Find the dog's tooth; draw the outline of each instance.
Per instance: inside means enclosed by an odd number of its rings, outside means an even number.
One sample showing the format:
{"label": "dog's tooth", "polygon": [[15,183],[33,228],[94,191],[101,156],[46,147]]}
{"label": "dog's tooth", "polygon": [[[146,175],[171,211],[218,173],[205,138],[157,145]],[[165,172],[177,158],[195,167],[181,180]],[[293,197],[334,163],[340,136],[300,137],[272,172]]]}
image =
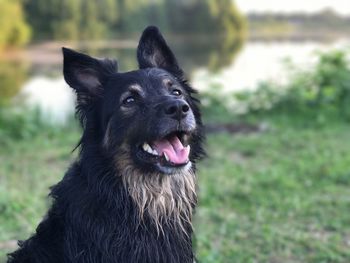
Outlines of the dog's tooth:
{"label": "dog's tooth", "polygon": [[189,153],[191,148],[190,145],[187,145],[186,150],[187,148]]}
{"label": "dog's tooth", "polygon": [[153,152],[152,148],[148,145],[147,146],[147,152],[151,154],[153,153]]}
{"label": "dog's tooth", "polygon": [[148,145],[147,143],[144,143],[142,147],[144,151],[147,151]]}
{"label": "dog's tooth", "polygon": [[169,158],[168,155],[164,152],[164,156],[167,162],[168,160],[169,162]]}
{"label": "dog's tooth", "polygon": [[149,153],[152,153],[152,149],[148,143],[144,143],[143,146],[143,150]]}
{"label": "dog's tooth", "polygon": [[183,135],[183,140],[184,144],[187,144],[188,142],[189,136],[186,134]]}
{"label": "dog's tooth", "polygon": [[158,155],[158,153],[154,148],[152,152],[154,155]]}

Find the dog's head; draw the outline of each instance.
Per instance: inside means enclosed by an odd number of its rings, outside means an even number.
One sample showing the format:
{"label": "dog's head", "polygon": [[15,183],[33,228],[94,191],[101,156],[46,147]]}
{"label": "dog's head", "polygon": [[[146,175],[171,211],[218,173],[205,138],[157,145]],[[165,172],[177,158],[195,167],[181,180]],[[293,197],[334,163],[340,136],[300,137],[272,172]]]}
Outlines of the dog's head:
{"label": "dog's head", "polygon": [[137,51],[139,70],[122,73],[117,73],[117,62],[107,59],[98,59],[64,48],[64,75],[66,82],[77,92],[77,109],[83,125],[84,131],[81,144],[88,143],[98,144],[111,156],[115,156],[117,166],[131,165],[143,173],[174,174],[188,170],[203,153],[201,145],[202,133],[202,125],[198,105],[199,101],[193,97],[195,91],[188,85],[173,53],[156,27],[147,27],[143,33]]}

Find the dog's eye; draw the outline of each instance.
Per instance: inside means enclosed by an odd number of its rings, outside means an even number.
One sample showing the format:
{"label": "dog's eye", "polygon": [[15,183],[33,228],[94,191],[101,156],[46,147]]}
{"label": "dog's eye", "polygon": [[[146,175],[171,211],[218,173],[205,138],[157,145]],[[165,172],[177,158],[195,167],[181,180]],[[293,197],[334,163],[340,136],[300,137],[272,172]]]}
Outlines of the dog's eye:
{"label": "dog's eye", "polygon": [[174,89],[172,92],[172,94],[176,96],[179,96],[183,93],[178,89]]}
{"label": "dog's eye", "polygon": [[173,82],[169,79],[166,79],[164,82],[167,87],[169,88],[173,86]]}
{"label": "dog's eye", "polygon": [[130,96],[128,97],[123,100],[123,104],[126,105],[127,105],[131,104],[135,102],[135,98],[132,96]]}

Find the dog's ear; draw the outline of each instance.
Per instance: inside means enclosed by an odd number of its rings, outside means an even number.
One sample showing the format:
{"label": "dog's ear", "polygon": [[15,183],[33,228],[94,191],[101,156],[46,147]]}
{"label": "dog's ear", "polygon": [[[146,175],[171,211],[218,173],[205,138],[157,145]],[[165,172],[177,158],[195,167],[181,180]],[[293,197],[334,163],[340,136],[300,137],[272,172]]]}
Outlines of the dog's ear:
{"label": "dog's ear", "polygon": [[116,61],[111,60],[107,59],[96,59],[87,55],[77,52],[67,48],[62,48],[64,60],[63,67],[63,72],[65,80],[69,86],[70,86],[76,91],[78,95],[83,94],[85,98],[100,95],[103,89],[103,85],[109,75],[115,73],[117,69],[117,65]]}
{"label": "dog's ear", "polygon": [[144,30],[139,42],[137,50],[137,57],[140,69],[147,68],[156,67],[164,69],[174,74],[178,74],[182,72],[174,55],[161,34],[158,28],[154,26],[149,26]]}

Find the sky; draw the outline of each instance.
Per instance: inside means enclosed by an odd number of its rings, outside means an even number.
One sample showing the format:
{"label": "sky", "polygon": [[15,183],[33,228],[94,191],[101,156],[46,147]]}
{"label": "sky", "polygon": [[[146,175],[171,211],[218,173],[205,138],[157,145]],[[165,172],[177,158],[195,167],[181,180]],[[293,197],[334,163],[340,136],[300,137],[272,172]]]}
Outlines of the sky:
{"label": "sky", "polygon": [[280,0],[234,0],[240,10],[245,13],[252,12],[264,12],[268,11],[277,12],[282,12],[286,13],[302,11],[303,12],[316,12],[325,8],[330,7],[339,13],[345,15],[350,15],[350,0],[290,0],[286,1]]}

